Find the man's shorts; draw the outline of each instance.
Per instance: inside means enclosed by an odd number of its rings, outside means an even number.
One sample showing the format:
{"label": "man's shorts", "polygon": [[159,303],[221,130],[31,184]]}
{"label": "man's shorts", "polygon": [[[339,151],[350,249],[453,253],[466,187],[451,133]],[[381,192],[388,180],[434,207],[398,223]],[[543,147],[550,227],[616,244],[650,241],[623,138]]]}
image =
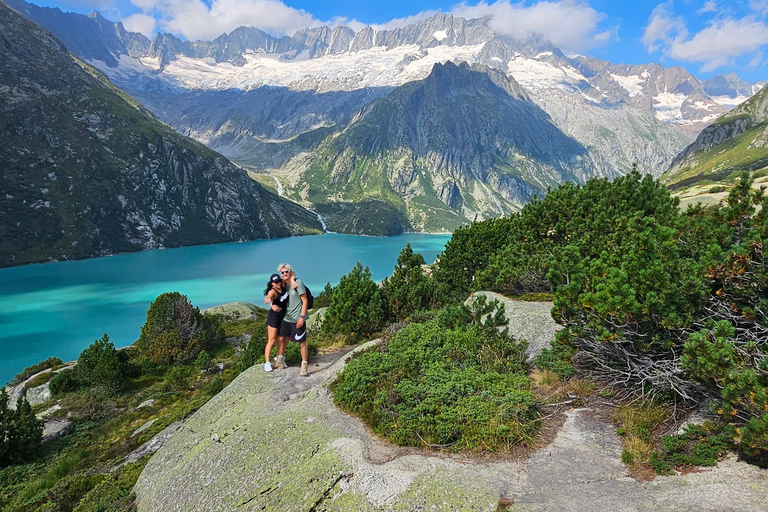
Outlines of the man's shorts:
{"label": "man's shorts", "polygon": [[302,342],[306,342],[306,321],[301,328],[297,328],[297,323],[292,323],[284,321],[280,325],[279,336],[289,337],[290,341]]}

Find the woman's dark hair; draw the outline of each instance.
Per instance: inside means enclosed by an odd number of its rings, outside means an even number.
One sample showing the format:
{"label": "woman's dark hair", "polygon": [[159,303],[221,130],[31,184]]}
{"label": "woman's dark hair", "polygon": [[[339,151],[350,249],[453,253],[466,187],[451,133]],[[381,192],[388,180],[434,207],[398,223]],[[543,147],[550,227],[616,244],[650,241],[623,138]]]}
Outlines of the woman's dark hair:
{"label": "woman's dark hair", "polygon": [[[272,289],[272,283],[270,280],[267,284],[267,286],[264,292],[264,295],[267,295]],[[280,284],[281,290],[284,289],[284,285],[281,281]]]}

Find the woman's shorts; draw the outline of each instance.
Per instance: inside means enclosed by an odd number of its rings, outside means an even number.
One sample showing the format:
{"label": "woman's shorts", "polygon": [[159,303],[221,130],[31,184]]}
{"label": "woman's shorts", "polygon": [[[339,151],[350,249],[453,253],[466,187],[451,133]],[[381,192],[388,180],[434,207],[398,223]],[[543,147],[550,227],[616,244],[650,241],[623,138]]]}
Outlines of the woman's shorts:
{"label": "woman's shorts", "polygon": [[266,324],[271,327],[275,328],[279,328],[283,319],[284,314],[280,313],[270,310],[267,317]]}

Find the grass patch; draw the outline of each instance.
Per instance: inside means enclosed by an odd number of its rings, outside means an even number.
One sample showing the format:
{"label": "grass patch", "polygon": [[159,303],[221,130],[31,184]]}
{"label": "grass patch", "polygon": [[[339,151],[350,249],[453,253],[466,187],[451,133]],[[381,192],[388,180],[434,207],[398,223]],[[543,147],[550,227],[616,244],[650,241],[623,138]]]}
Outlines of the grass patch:
{"label": "grass patch", "polygon": [[654,451],[654,439],[658,434],[664,423],[670,418],[671,413],[668,406],[647,402],[623,405],[618,408],[613,418],[614,422],[617,426],[616,432],[621,436],[624,449],[621,457],[623,462],[631,466],[648,464]]}

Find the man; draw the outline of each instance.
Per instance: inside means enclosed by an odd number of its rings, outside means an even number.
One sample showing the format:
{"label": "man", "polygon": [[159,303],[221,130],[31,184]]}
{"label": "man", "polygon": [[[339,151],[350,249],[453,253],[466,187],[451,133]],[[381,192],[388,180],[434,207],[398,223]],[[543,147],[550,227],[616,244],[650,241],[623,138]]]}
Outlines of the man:
{"label": "man", "polygon": [[306,334],[306,324],[308,304],[306,292],[306,288],[300,280],[296,278],[291,266],[289,264],[283,263],[278,266],[278,270],[289,293],[285,316],[280,326],[279,335],[287,338],[291,341],[299,342],[302,359],[300,375],[304,377],[308,376],[307,369],[308,352]]}

